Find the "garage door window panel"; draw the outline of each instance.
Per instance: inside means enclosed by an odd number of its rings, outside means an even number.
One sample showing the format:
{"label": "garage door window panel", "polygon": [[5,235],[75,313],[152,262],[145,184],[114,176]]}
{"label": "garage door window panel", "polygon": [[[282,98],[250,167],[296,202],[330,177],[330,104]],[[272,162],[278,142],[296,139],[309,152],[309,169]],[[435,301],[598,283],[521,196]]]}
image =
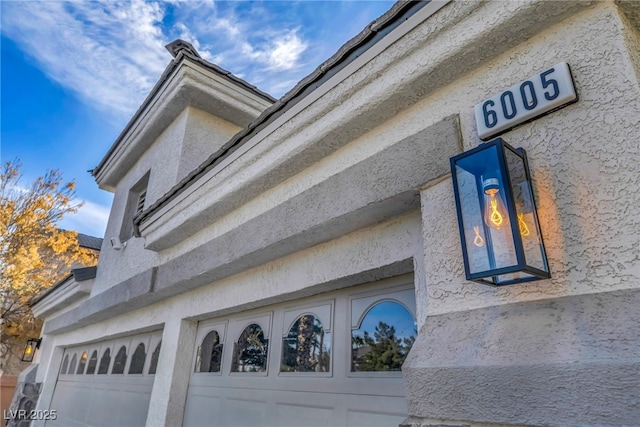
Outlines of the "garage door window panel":
{"label": "garage door window panel", "polygon": [[221,341],[220,335],[217,330],[212,330],[207,333],[198,349],[198,354],[196,362],[195,372],[217,373],[221,373],[223,350],[223,344]]}
{"label": "garage door window panel", "polygon": [[331,343],[331,333],[325,331],[321,322],[315,314],[309,313],[300,316],[296,319],[285,337],[283,337],[281,362],[281,372],[285,373],[290,372],[296,373],[305,372],[322,372],[326,373],[330,371],[331,363],[330,355]]}
{"label": "garage door window panel", "polygon": [[85,369],[88,357],[86,352],[83,352],[80,358],[77,369],[76,374],[80,375],[84,374]]}
{"label": "garage door window panel", "polygon": [[104,352],[101,358],[100,363],[98,370],[98,374],[100,375],[107,374],[110,364],[111,359],[110,354],[110,350],[108,347]]}
{"label": "garage door window panel", "polygon": [[73,373],[74,375],[76,367],[77,361],[77,355],[74,353],[71,359],[71,361],[69,367],[68,374],[72,375]]}
{"label": "garage door window panel", "polygon": [[60,375],[64,375],[68,373],[67,372],[69,361],[69,356],[67,353],[64,357],[60,372]]}
{"label": "garage door window panel", "polygon": [[159,357],[161,346],[161,340],[157,345],[153,353],[152,354],[149,368],[148,373],[150,375],[155,375],[156,373]]}
{"label": "garage door window panel", "polygon": [[129,368],[128,373],[131,374],[142,374],[143,372],[145,362],[146,358],[145,346],[143,343],[139,343],[136,349],[133,354]]}
{"label": "garage door window panel", "polygon": [[414,317],[403,304],[393,300],[383,300],[376,303],[365,311],[357,328],[352,330],[351,339],[352,354],[351,359],[351,372],[362,372],[399,371],[415,340],[417,333]]}
{"label": "garage door window panel", "polygon": [[96,350],[94,350],[89,360],[88,366],[87,368],[86,375],[91,375],[95,374],[95,372],[97,365],[98,354]]}
{"label": "garage door window panel", "polygon": [[268,360],[268,345],[269,341],[266,337],[262,327],[256,323],[252,323],[244,329],[235,343],[234,348],[231,372],[244,373],[266,373]]}
{"label": "garage door window panel", "polygon": [[127,350],[125,346],[121,346],[114,360],[114,363],[112,369],[111,374],[123,374],[124,372],[127,359]]}

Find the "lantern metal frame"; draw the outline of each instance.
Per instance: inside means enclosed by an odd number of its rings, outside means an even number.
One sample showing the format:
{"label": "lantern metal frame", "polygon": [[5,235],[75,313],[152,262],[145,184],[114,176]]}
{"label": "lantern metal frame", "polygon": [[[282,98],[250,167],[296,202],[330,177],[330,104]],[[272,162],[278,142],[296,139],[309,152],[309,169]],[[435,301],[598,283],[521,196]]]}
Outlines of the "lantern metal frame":
{"label": "lantern metal frame", "polygon": [[[526,151],[522,148],[514,148],[499,137],[477,147],[455,156],[450,159],[457,215],[466,279],[479,283],[492,286],[502,286],[551,278],[546,253],[537,215],[537,208],[533,194],[531,176]],[[495,255],[493,246],[486,224],[482,222],[487,243],[487,253],[491,269],[479,272],[471,273],[461,202],[459,191],[456,163],[462,159],[473,156],[492,147],[496,147],[499,169],[499,177],[503,184],[504,196],[503,200],[508,214],[509,224],[514,245],[514,250],[517,263],[507,267],[495,268]],[[509,150],[522,159],[524,166],[524,171],[532,205],[532,212],[535,217],[535,224],[538,235],[542,262],[547,271],[527,264],[524,245],[519,229],[516,205],[512,189],[512,182],[504,149]],[[480,212],[483,212],[484,204],[481,180],[476,180],[477,189],[480,207]],[[527,277],[514,278],[510,280],[499,280],[498,276],[514,273],[526,273]]]}
{"label": "lantern metal frame", "polygon": [[[32,338],[28,339],[22,356],[21,361],[26,362],[32,362],[36,352],[40,347],[43,338]],[[30,348],[31,352],[27,352]]]}

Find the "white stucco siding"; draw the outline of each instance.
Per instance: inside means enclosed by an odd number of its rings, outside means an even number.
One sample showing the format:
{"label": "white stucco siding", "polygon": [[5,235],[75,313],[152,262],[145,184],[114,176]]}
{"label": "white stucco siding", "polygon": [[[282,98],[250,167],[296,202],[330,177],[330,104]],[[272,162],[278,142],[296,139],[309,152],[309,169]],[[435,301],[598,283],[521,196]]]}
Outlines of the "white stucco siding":
{"label": "white stucco siding", "polygon": [[124,219],[131,222],[133,218],[125,218],[125,210],[130,189],[150,170],[145,206],[150,206],[205,159],[223,145],[240,128],[228,122],[192,107],[187,107],[160,135],[155,142],[139,159],[120,181],[116,189],[105,237],[106,244],[100,258],[100,267],[97,274],[96,286],[91,290],[93,296],[118,283],[157,264],[157,254],[144,248],[144,239],[132,238],[127,241],[126,247],[119,251],[114,251],[108,241],[112,237],[119,236]]}
{"label": "white stucco siding", "polygon": [[[188,107],[185,111],[187,115],[187,120],[185,126],[180,155],[179,165],[173,185],[185,178],[191,171],[195,169],[208,157],[215,152],[235,134],[241,130],[240,127],[225,120],[193,107]],[[163,188],[164,192],[161,195],[167,192],[170,188]]]}
{"label": "white stucco siding", "polygon": [[[405,215],[310,248],[167,300],[66,333],[43,336],[48,349],[59,348],[157,329],[170,319],[203,319],[299,298],[409,272],[422,250],[420,231],[420,214],[415,211]],[[46,383],[54,382],[61,359],[61,354],[52,355],[51,350],[46,350],[47,357],[41,359],[38,375],[46,378]],[[38,404],[47,407],[50,397],[44,392]],[[53,393],[52,387],[46,392]]]}
{"label": "white stucco siding", "polygon": [[125,248],[119,251],[114,250],[109,243],[110,238],[120,236],[120,231],[124,220],[132,221],[132,218],[125,218],[125,211],[130,190],[146,173],[150,171],[145,204],[148,206],[175,184],[178,171],[181,145],[188,119],[188,110],[185,110],[164,130],[153,145],[143,154],[129,171],[120,180],[116,188],[105,234],[105,242],[104,249],[100,255],[99,266],[92,295],[95,295],[131,276],[151,267],[155,261],[156,255],[149,251],[144,251],[142,239],[133,238],[129,239]]}
{"label": "white stucco siding", "polygon": [[499,304],[640,287],[640,267],[637,231],[640,214],[640,196],[636,190],[640,180],[639,144],[640,131],[640,92],[631,56],[625,41],[625,29],[615,4],[601,3],[539,34],[528,42],[496,58],[487,65],[430,97],[427,112],[433,108],[445,114],[459,110],[465,150],[480,144],[475,131],[473,104],[558,62],[565,61],[570,64],[580,99],[577,103],[501,135],[510,144],[527,150],[535,188],[542,231],[553,279],[497,289],[481,286],[465,280],[455,216],[440,214],[455,211],[451,181],[446,181],[423,191],[422,197],[427,289],[417,289],[417,294],[427,294],[429,315],[455,311],[461,311]]}

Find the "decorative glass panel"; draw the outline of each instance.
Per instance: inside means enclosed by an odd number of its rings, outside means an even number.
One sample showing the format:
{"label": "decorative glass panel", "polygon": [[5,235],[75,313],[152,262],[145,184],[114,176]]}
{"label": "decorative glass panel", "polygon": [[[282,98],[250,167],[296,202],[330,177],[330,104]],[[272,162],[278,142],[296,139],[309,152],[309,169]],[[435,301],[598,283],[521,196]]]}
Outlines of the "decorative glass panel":
{"label": "decorative glass panel", "polygon": [[98,374],[107,374],[110,363],[110,350],[108,347],[104,352],[99,365]]}
{"label": "decorative glass panel", "polygon": [[251,324],[245,328],[234,346],[234,354],[231,371],[234,372],[266,372],[267,365],[268,341],[264,336],[262,328],[256,324]]}
{"label": "decorative glass panel", "polygon": [[282,372],[329,372],[330,368],[330,362],[331,334],[325,332],[320,321],[313,314],[306,314],[299,317],[292,326],[287,336],[283,338],[281,369]]}
{"label": "decorative glass panel", "polygon": [[71,361],[69,367],[68,374],[74,374],[76,366],[77,360],[76,354],[74,354],[71,359]]}
{"label": "decorative glass panel", "polygon": [[145,347],[143,343],[140,343],[137,347],[132,357],[131,362],[128,373],[131,374],[142,374],[145,361],[146,357]]}
{"label": "decorative glass panel", "polygon": [[370,308],[357,329],[352,331],[352,371],[399,371],[414,342],[417,335],[417,331],[414,319],[407,309],[401,304],[390,301],[383,301]]}
{"label": "decorative glass panel", "polygon": [[159,356],[161,347],[161,340],[156,347],[156,348],[152,354],[148,373],[152,375],[156,373]]}
{"label": "decorative glass panel", "polygon": [[68,354],[64,357],[61,369],[60,374],[67,374],[67,370],[69,361],[69,357]]}
{"label": "decorative glass panel", "polygon": [[204,338],[199,350],[198,358],[196,364],[196,372],[220,372],[221,367],[223,344],[220,343],[219,334],[215,331],[211,331]]}
{"label": "decorative glass panel", "polygon": [[79,361],[78,368],[76,372],[76,374],[84,374],[85,366],[86,366],[87,358],[88,357],[86,352],[83,352]]}
{"label": "decorative glass panel", "polygon": [[113,366],[111,372],[113,374],[123,374],[127,358],[126,347],[122,346],[119,350],[115,358]]}
{"label": "decorative glass panel", "polygon": [[97,362],[97,351],[94,350],[90,359],[89,358],[89,363],[88,365],[86,374],[88,375],[92,375],[95,373]]}

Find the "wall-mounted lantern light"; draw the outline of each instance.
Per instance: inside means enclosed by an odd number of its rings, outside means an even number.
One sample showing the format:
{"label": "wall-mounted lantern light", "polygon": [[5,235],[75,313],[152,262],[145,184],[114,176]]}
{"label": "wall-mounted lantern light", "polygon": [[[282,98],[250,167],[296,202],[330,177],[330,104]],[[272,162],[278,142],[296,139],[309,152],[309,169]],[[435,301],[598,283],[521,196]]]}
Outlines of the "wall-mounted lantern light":
{"label": "wall-mounted lantern light", "polygon": [[497,286],[508,285],[528,281],[550,278],[549,270],[531,187],[531,180],[525,150],[521,148],[515,149],[501,139],[501,137],[451,158],[451,163],[454,191],[466,275],[467,279],[480,283]]}
{"label": "wall-mounted lantern light", "polygon": [[21,361],[25,362],[32,362],[36,351],[40,346],[42,338],[34,338],[28,339],[23,354]]}

